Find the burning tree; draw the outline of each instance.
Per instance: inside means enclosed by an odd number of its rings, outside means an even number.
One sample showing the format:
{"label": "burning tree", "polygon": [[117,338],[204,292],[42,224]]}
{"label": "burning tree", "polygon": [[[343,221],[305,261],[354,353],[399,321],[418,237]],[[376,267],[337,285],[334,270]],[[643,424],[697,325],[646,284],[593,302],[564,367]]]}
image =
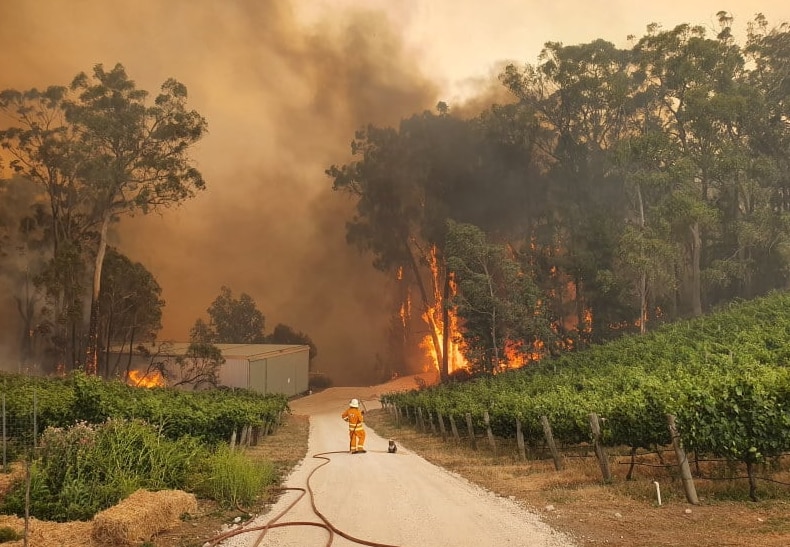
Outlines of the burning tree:
{"label": "burning tree", "polygon": [[449,221],[447,248],[448,265],[458,285],[458,292],[450,301],[457,309],[459,319],[463,322],[462,334],[467,356],[476,368],[489,372],[496,372],[513,365],[519,366],[541,357],[555,335],[541,305],[541,292],[532,279],[530,272],[524,272],[518,263],[509,256],[505,246],[488,243],[485,234],[475,226]]}
{"label": "burning tree", "polygon": [[[404,122],[400,130],[370,126],[357,132],[351,152],[360,159],[343,167],[333,166],[326,171],[334,180],[333,189],[349,193],[357,200],[357,214],[347,226],[347,240],[361,249],[374,253],[374,268],[395,274],[406,286],[402,298],[400,314],[405,330],[411,319],[411,288],[415,287],[419,299],[420,315],[425,319],[438,364],[444,361],[439,329],[434,316],[429,310],[438,308],[439,303],[425,281],[431,278],[425,267],[429,264],[429,251],[437,239],[430,237],[426,200],[428,192],[427,177],[429,165],[424,132],[409,132]],[[420,120],[413,120],[411,125],[419,127]],[[404,161],[408,155],[412,161]]]}
{"label": "burning tree", "polygon": [[[448,375],[455,359],[457,367],[465,362],[458,349],[452,311],[445,304],[452,295],[452,285],[448,272],[445,247],[448,218],[474,223],[486,229],[501,229],[516,213],[511,203],[526,203],[530,186],[521,182],[533,172],[519,160],[515,174],[502,171],[500,156],[506,143],[515,142],[506,153],[513,154],[528,151],[530,125],[514,130],[512,124],[514,113],[509,109],[499,110],[486,119],[465,120],[449,115],[447,106],[440,102],[438,115],[427,112],[402,121],[398,129],[369,126],[357,132],[351,148],[355,161],[345,165],[329,167],[327,174],[334,179],[333,189],[350,194],[356,201],[356,213],[347,226],[347,241],[372,254],[374,267],[398,277],[400,290],[397,314],[404,334],[404,343],[418,345],[423,339],[414,340],[409,336],[427,328],[428,354],[443,376]],[[510,131],[499,143],[488,140],[488,132]],[[424,329],[410,328],[413,321],[422,321]]]}

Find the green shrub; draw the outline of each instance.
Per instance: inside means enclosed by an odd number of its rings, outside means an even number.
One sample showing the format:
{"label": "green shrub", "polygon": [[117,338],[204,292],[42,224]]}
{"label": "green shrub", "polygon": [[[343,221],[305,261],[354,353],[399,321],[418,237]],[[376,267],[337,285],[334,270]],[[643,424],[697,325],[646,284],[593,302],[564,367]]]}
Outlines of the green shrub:
{"label": "green shrub", "polygon": [[213,453],[205,462],[206,467],[202,470],[197,489],[201,495],[216,501],[225,507],[247,506],[253,502],[263,491],[265,487],[275,483],[277,477],[274,465],[267,461],[253,461],[241,450],[234,451],[227,444],[220,444]]}
{"label": "green shrub", "polygon": [[5,526],[2,527],[0,527],[0,543],[3,543],[20,540],[24,537],[12,528]]}
{"label": "green shrub", "polygon": [[[138,420],[109,420],[103,424],[94,426],[81,422],[69,428],[47,428],[41,437],[38,456],[31,466],[31,515],[43,520],[64,521],[89,519],[98,512],[115,504],[139,488],[154,490],[169,488],[186,489],[191,469],[207,457],[206,449],[195,439],[186,436],[174,441],[164,438],[153,426]],[[7,496],[0,511],[24,515],[25,484],[19,484]]]}

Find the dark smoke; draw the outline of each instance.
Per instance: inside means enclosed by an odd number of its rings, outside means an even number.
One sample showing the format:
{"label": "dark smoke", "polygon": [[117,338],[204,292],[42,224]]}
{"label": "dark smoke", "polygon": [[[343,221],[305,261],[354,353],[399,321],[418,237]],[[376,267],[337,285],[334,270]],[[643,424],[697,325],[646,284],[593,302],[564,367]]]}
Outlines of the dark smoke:
{"label": "dark smoke", "polygon": [[0,49],[4,57],[0,88],[24,89],[67,83],[80,71],[90,72],[93,65],[122,63],[139,87],[155,94],[163,81],[172,76],[187,85],[191,105],[209,120],[209,135],[193,154],[210,187],[203,195],[173,211],[121,220],[116,243],[131,258],[141,262],[158,278],[166,302],[162,339],[186,340],[189,327],[202,315],[223,286],[250,294],[267,317],[267,331],[283,322],[311,336],[319,349],[317,368],[331,374],[337,385],[366,383],[376,354],[383,352],[389,306],[386,297],[389,281],[370,266],[371,259],[345,244],[345,226],[352,204],[345,196],[334,193],[324,168],[348,160],[354,130],[368,122],[392,126],[402,118],[436,104],[436,90],[404,49],[396,29],[380,14],[361,11],[333,12],[332,18],[306,28],[286,1],[107,0],[4,0],[0,5]]}

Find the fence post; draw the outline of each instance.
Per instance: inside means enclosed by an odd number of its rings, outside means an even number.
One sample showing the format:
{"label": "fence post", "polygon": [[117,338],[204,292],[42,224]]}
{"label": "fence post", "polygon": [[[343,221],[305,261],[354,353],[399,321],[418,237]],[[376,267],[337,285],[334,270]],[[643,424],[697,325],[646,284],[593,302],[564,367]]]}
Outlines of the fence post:
{"label": "fence post", "polygon": [[473,426],[472,418],[471,413],[466,413],[465,416],[471,447],[475,450],[477,450],[477,444]]}
{"label": "fence post", "polygon": [[428,414],[428,420],[430,425],[431,433],[435,436],[437,432],[436,430],[436,426],[434,423],[433,418],[433,414],[429,409]]}
{"label": "fence post", "polygon": [[524,439],[521,422],[519,418],[516,418],[516,437],[519,455],[522,460],[526,459],[526,453]]}
{"label": "fence post", "polygon": [[696,506],[699,503],[694,482],[691,473],[686,453],[682,445],[681,439],[676,427],[675,416],[671,414],[667,414],[667,420],[673,446],[679,463],[685,494],[688,502]]}
{"label": "fence post", "polygon": [[592,432],[593,444],[597,458],[598,458],[604,481],[609,482],[611,481],[612,477],[607,455],[601,440],[601,433],[599,417],[596,413],[589,413],[589,420]]}
{"label": "fence post", "polygon": [[229,443],[230,450],[232,451],[235,449],[237,433],[235,427],[231,435],[231,437]]}
{"label": "fence post", "polygon": [[33,390],[33,449],[37,448],[37,436],[38,432],[37,415],[37,390]]}
{"label": "fence post", "polygon": [[460,436],[454,418],[453,414],[449,414],[449,419],[453,436],[456,443],[460,443]]}
{"label": "fence post", "polygon": [[7,426],[6,405],[5,392],[2,395],[2,441],[3,463],[3,472],[7,472]]}
{"label": "fence post", "polygon": [[489,413],[486,409],[484,412],[484,420],[486,427],[486,431],[489,443],[493,452],[496,457],[497,454],[497,448],[494,436],[491,428],[490,421],[490,417]]}
{"label": "fence post", "polygon": [[555,469],[560,472],[563,468],[563,464],[561,456],[557,450],[552,431],[547,416],[543,415],[541,419],[542,426],[544,431],[544,435],[554,460]]}
{"label": "fence post", "polygon": [[426,430],[422,409],[422,407],[418,407],[417,410],[417,423],[416,423],[418,430],[419,431],[423,433],[427,431]]}
{"label": "fence post", "polygon": [[440,431],[441,435],[443,441],[446,442],[446,431],[442,414],[440,411],[437,411],[437,417]]}

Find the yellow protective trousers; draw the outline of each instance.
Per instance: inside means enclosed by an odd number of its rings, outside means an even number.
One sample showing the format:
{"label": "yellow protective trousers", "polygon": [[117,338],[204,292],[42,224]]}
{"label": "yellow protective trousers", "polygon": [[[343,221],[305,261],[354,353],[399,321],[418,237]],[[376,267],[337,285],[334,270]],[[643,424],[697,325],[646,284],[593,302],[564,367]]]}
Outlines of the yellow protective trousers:
{"label": "yellow protective trousers", "polygon": [[349,433],[350,435],[350,452],[356,452],[364,449],[365,435],[365,431],[361,424],[355,429],[350,429]]}

